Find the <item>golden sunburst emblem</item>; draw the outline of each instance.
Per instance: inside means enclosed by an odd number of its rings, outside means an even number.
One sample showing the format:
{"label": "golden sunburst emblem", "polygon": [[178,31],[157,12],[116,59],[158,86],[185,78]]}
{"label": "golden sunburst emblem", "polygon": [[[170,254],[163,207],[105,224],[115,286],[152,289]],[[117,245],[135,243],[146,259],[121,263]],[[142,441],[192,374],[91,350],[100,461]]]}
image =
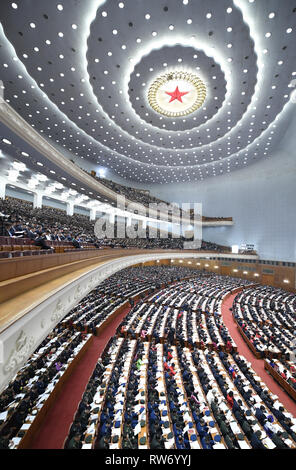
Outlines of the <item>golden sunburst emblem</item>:
{"label": "golden sunburst emblem", "polygon": [[153,110],[167,117],[180,117],[188,115],[194,112],[202,106],[206,97],[206,87],[203,81],[196,75],[192,73],[180,71],[175,71],[164,74],[158,77],[151,85],[148,92],[148,101]]}

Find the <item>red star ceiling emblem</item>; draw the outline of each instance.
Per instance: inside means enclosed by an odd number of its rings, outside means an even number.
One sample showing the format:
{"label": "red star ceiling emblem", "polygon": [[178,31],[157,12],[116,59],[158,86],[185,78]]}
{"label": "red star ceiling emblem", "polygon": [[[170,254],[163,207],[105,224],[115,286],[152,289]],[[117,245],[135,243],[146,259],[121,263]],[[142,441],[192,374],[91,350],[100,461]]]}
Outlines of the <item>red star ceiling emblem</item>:
{"label": "red star ceiling emblem", "polygon": [[176,99],[182,103],[183,103],[182,99],[182,95],[183,96],[189,93],[188,91],[186,92],[180,92],[177,86],[174,92],[166,92],[168,91],[164,92],[172,97],[171,98],[169,102],[170,103]]}

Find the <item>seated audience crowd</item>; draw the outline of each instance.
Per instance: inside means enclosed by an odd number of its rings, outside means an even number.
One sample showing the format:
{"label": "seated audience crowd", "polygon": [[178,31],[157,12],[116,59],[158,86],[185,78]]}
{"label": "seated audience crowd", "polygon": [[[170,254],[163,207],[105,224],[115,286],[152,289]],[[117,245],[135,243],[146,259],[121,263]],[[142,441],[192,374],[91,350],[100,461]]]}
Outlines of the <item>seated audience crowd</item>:
{"label": "seated audience crowd", "polygon": [[[74,249],[81,249],[85,247],[102,248],[128,248],[151,249],[183,249],[185,238],[172,238],[170,234],[165,238],[160,238],[159,231],[156,238],[149,238],[149,229],[146,230],[146,238],[111,238],[98,239],[95,235],[94,226],[96,221],[90,221],[89,217],[79,214],[75,214],[71,216],[67,215],[65,211],[55,208],[43,206],[42,208],[33,208],[32,203],[22,200],[8,197],[5,199],[0,199],[0,212],[6,216],[3,219],[2,236],[9,237],[14,240],[25,240],[35,245],[41,250],[48,250],[53,252],[54,246],[54,242],[62,242],[68,245]],[[217,244],[202,240],[199,250],[223,252],[226,248]],[[8,251],[6,256],[2,252],[2,257],[9,257]],[[114,225],[116,235],[116,222]]]}
{"label": "seated audience crowd", "polygon": [[118,327],[115,335],[110,339],[96,365],[83,394],[64,444],[68,449],[135,449],[253,449],[296,448],[296,419],[270,390],[252,368],[252,364],[239,354],[222,317],[221,308],[223,299],[238,288],[243,290],[236,295],[233,313],[235,318],[259,336],[260,344],[264,344],[265,338],[278,349],[277,358],[269,357],[270,364],[295,389],[295,363],[289,362],[289,355],[295,348],[294,319],[295,295],[265,286],[250,287],[251,281],[205,273],[181,266],[147,266],[122,270],[101,283],[61,320],[34,352],[27,363],[21,368],[0,395],[0,448],[17,448],[67,370],[96,331],[124,302],[128,302],[131,308]]}
{"label": "seated audience crowd", "polygon": [[125,269],[118,272],[101,283],[84,298],[80,301],[78,305],[67,314],[63,321],[65,325],[95,333],[97,328],[121,306],[127,301],[132,307],[134,303],[133,297],[138,296],[142,297],[149,293],[161,288],[163,286],[186,277],[191,276],[199,272],[189,268],[162,266],[157,267],[152,266]]}
{"label": "seated audience crowd", "polygon": [[237,294],[234,301],[233,310],[233,316],[251,345],[262,358],[267,357],[281,358],[285,360],[295,357],[295,336],[296,326],[295,309],[296,305],[295,300],[295,295],[286,292],[269,286],[258,286],[243,291]]}
{"label": "seated audience crowd", "polygon": [[49,396],[53,391],[71,363],[77,356],[82,348],[92,335],[85,335],[81,332],[65,329],[59,324],[46,338],[35,351],[27,363],[19,371],[0,395],[0,448],[17,448],[27,431],[42,409]]}
{"label": "seated audience crowd", "polygon": [[[118,194],[126,197],[129,201],[136,202],[148,207],[150,203],[151,204],[164,204],[168,205],[171,204],[147,193],[147,191],[131,187],[128,187],[107,179],[105,178],[100,178],[91,174],[92,173],[86,172],[93,177],[99,182],[110,189]],[[218,221],[229,220],[233,221],[231,217],[226,218],[224,217],[210,217],[202,216],[202,221]],[[189,211],[184,211],[184,215],[190,216],[192,218],[196,215],[193,209],[189,209]]]}
{"label": "seated audience crowd", "polygon": [[[111,449],[122,448],[181,449],[200,448],[207,449],[226,448],[230,449],[251,448],[255,449],[296,448],[296,418],[284,408],[276,395],[272,394],[244,357],[238,354],[221,317],[221,299],[238,286],[248,289],[246,281],[219,276],[207,277],[200,273],[187,281],[180,281],[138,302],[131,310],[118,328],[116,336],[111,339],[98,363],[86,388],[65,442],[65,448],[102,448]],[[198,324],[194,319],[203,317],[202,329],[207,333],[206,341],[200,342],[198,334]]]}
{"label": "seated audience crowd", "polygon": [[2,235],[15,238],[28,239],[41,249],[51,249],[51,241],[71,242],[75,248],[80,248],[84,243],[96,244],[96,238],[94,235],[94,223],[90,221],[87,216],[76,214],[69,216],[63,211],[59,209],[48,207],[36,208],[34,209],[32,203],[9,197],[5,199],[0,199],[0,212],[8,216],[4,223],[4,231]]}

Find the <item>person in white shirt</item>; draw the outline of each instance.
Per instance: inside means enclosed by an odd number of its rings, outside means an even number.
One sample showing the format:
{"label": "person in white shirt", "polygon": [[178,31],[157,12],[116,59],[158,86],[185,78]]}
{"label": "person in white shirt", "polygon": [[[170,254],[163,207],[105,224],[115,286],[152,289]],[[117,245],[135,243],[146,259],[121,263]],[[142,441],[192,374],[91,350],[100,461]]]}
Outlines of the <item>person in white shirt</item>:
{"label": "person in white shirt", "polygon": [[210,389],[206,396],[207,401],[210,406],[211,406],[211,405],[215,398],[217,391],[214,389]]}
{"label": "person in white shirt", "polygon": [[274,421],[272,416],[270,415],[269,415],[267,420],[265,424],[264,423],[264,428],[266,431],[269,437],[276,433],[276,429],[274,425],[272,424],[273,422]]}

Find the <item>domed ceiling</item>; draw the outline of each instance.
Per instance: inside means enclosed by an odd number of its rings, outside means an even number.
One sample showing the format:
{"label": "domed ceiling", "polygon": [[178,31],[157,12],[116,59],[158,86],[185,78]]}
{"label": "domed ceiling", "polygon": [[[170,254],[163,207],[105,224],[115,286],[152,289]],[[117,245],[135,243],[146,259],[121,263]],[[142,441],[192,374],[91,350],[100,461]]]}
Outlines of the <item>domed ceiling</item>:
{"label": "domed ceiling", "polygon": [[23,0],[13,2],[2,0],[0,6],[1,29],[0,34],[0,68],[5,100],[43,136],[74,154],[76,162],[88,160],[95,168],[100,164],[124,178],[144,183],[160,183],[196,181],[227,173],[269,157],[284,133],[295,106],[290,98],[296,69],[295,58],[296,1],[260,0],[150,0],[100,1],[89,0],[39,1]]}

